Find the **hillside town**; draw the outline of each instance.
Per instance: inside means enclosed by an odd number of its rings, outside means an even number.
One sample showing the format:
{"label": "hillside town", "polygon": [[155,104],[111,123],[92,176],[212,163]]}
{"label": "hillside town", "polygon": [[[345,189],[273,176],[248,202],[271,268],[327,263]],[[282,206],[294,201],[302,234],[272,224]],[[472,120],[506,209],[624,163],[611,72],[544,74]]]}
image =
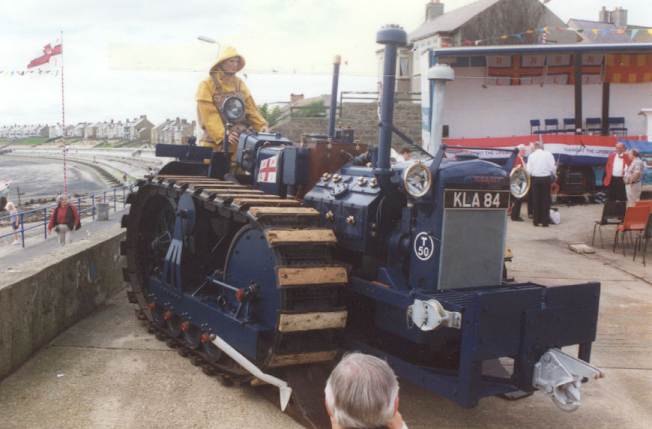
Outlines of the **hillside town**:
{"label": "hillside town", "polygon": [[66,125],[63,133],[61,122],[53,125],[44,124],[10,125],[0,126],[0,139],[10,141],[32,138],[54,139],[63,136],[67,138],[91,141],[103,141],[116,140],[132,142],[143,144],[185,144],[188,138],[195,134],[196,121],[179,118],[168,119],[155,126],[144,114],[132,119],[103,121],[99,122],[82,122],[72,125]]}

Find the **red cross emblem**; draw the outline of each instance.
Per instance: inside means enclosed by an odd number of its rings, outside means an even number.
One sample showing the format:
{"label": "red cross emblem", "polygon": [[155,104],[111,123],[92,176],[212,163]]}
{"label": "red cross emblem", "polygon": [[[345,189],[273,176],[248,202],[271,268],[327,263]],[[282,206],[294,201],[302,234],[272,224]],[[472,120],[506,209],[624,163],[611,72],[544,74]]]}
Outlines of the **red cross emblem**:
{"label": "red cross emblem", "polygon": [[272,156],[274,157],[267,158],[261,161],[259,169],[257,181],[265,183],[276,183],[277,165],[278,156]]}

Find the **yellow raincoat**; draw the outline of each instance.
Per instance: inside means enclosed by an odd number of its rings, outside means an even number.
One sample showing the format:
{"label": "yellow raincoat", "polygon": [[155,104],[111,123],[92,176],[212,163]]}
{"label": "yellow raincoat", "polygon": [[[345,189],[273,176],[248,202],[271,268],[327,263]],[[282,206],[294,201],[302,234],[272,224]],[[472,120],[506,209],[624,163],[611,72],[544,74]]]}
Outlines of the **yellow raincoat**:
{"label": "yellow raincoat", "polygon": [[[244,82],[236,76],[225,74],[219,66],[222,62],[230,58],[239,57],[240,61],[239,71],[245,66],[245,59],[232,47],[226,47],[210,70],[210,74],[215,77],[222,87],[218,89],[210,76],[199,84],[196,96],[199,124],[203,131],[203,136],[200,142],[201,146],[212,147],[214,151],[221,151],[225,132],[223,121],[213,100],[213,96],[217,91],[230,92],[239,92],[243,95],[245,103],[246,121],[255,131],[260,131],[268,125],[258,110],[249,90]],[[232,148],[231,153],[236,152]]]}

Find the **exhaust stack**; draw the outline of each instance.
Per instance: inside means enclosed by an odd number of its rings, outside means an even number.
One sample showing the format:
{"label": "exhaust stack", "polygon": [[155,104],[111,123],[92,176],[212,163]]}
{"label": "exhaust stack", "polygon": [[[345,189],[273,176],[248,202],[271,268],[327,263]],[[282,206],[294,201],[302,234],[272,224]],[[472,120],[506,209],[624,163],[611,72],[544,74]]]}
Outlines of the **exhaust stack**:
{"label": "exhaust stack", "polygon": [[377,158],[375,169],[375,174],[379,176],[381,185],[386,184],[387,179],[391,173],[390,165],[391,143],[393,124],[394,95],[395,91],[395,80],[397,56],[397,47],[407,45],[407,34],[399,25],[388,25],[380,29],[377,34],[376,39],[377,43],[385,45],[382,87],[382,96],[380,101],[381,117]]}
{"label": "exhaust stack", "polygon": [[446,83],[455,79],[454,71],[450,66],[443,64],[437,64],[428,70],[428,78],[431,83],[432,93],[432,97],[430,101],[431,118],[430,119],[430,136],[426,151],[432,155],[435,155],[441,146],[442,141],[443,123],[443,110],[445,94],[445,87]]}
{"label": "exhaust stack", "polygon": [[332,84],[330,103],[329,115],[328,132],[328,139],[335,139],[336,112],[337,106],[337,97],[339,77],[340,69],[341,59],[340,55],[336,55],[334,59],[333,69]]}

